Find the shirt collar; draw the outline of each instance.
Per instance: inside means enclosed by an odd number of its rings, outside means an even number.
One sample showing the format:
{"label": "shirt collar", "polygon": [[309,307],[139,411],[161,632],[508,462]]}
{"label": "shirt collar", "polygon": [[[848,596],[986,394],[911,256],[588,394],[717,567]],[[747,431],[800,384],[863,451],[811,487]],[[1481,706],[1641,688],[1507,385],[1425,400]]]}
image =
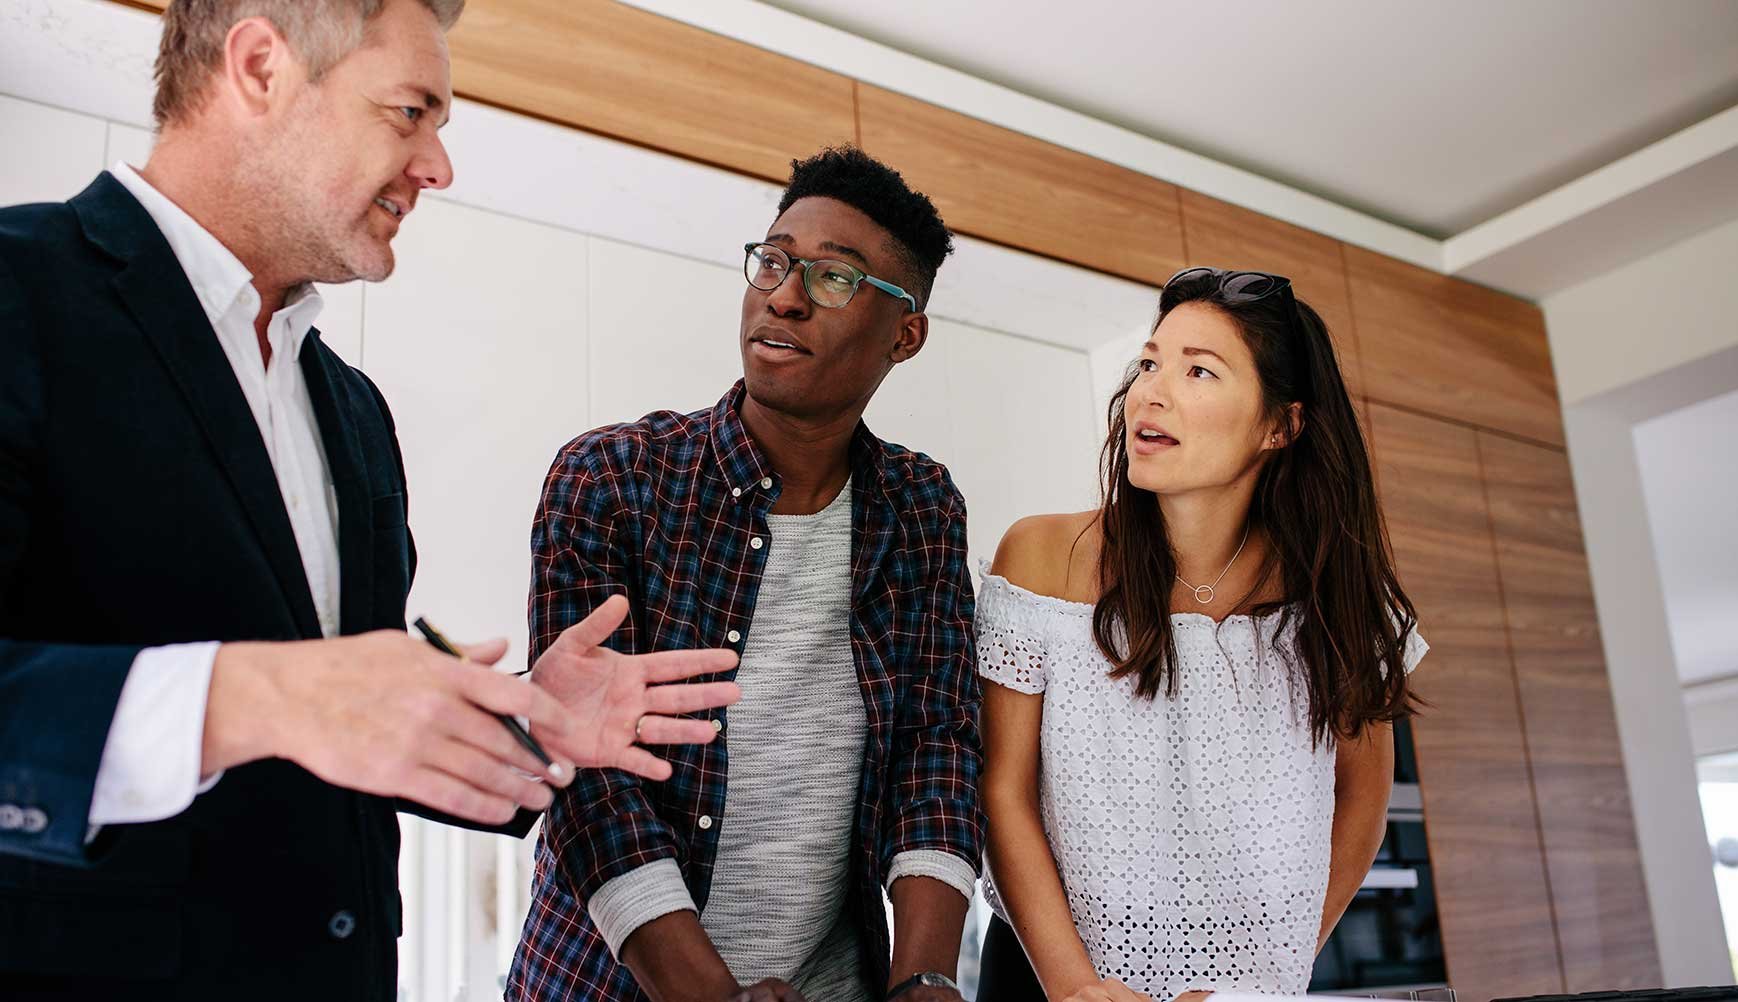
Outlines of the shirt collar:
{"label": "shirt collar", "polygon": [[[775,489],[779,478],[741,420],[740,407],[746,395],[745,381],[739,380],[712,409],[709,434],[714,455],[728,486],[745,494],[756,488],[766,489],[766,481],[771,480]],[[850,458],[854,484],[868,494],[875,485],[890,490],[894,473],[892,465],[887,462],[886,446],[859,420],[850,448]]]}
{"label": "shirt collar", "polygon": [[[110,172],[137,200],[160,229],[192,287],[213,329],[220,329],[220,322],[243,298],[252,305],[247,319],[251,323],[258,308],[257,292],[252,288],[252,273],[227,247],[193,218],[124,162],[117,162]],[[282,320],[288,335],[288,342],[273,349],[297,359],[308,332],[323,308],[323,298],[310,282],[290,290],[283,307],[273,318],[273,329]]]}

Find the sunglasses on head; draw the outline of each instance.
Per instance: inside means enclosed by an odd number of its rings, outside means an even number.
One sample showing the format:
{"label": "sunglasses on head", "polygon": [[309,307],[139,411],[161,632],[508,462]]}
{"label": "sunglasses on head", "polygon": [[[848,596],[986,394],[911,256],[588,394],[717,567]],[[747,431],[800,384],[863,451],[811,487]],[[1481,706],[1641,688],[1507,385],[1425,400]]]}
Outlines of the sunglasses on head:
{"label": "sunglasses on head", "polygon": [[1191,267],[1177,272],[1165,284],[1166,289],[1178,281],[1187,282],[1210,278],[1217,279],[1219,292],[1230,302],[1253,302],[1290,290],[1291,280],[1283,276],[1257,271],[1237,271],[1205,267]]}

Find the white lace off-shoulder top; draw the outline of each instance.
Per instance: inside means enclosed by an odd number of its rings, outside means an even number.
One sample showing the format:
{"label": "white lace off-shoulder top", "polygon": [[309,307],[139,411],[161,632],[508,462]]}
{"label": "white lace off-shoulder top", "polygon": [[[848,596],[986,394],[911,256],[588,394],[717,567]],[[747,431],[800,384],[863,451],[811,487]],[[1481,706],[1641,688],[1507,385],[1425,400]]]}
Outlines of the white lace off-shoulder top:
{"label": "white lace off-shoulder top", "polygon": [[[1092,640],[1092,605],[1034,594],[985,568],[977,608],[978,671],[984,679],[1026,694],[1042,693],[1040,815],[1081,938],[1098,973],[1162,1000],[1192,988],[1303,994],[1310,978],[1329,874],[1335,779],[1335,746],[1311,742],[1306,689],[1296,675],[1288,638],[1276,637],[1278,617],[1172,615],[1179,661],[1176,697],[1137,698],[1134,677],[1111,680],[1111,665]],[[1403,654],[1410,673],[1429,648],[1413,630]],[[1005,920],[1006,910],[986,874],[986,898]]]}

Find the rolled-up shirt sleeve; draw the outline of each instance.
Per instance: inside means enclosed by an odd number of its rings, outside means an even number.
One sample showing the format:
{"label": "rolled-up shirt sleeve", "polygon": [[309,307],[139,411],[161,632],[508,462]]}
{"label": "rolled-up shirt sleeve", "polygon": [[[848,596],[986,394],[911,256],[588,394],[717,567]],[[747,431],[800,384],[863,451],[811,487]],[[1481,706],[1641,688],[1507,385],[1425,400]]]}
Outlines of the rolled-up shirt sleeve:
{"label": "rolled-up shirt sleeve", "polygon": [[618,958],[627,938],[640,927],[664,915],[683,910],[699,912],[683,880],[678,863],[672,858],[662,858],[607,881],[591,896],[586,909],[604,939],[612,955]]}
{"label": "rolled-up shirt sleeve", "polygon": [[886,884],[889,890],[898,879],[910,876],[928,877],[945,883],[959,892],[969,900],[973,898],[977,880],[977,867],[971,862],[949,851],[920,849],[902,852],[895,856],[887,876]]}

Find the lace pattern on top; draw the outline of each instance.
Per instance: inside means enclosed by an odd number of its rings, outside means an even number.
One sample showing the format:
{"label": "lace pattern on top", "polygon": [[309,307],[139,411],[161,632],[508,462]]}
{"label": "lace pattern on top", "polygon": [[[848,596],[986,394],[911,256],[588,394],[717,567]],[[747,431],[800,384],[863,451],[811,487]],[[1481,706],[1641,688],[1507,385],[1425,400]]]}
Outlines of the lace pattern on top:
{"label": "lace pattern on top", "polygon": [[[1194,612],[1173,615],[1179,662],[1178,694],[1149,701],[1135,697],[1133,677],[1114,680],[1091,635],[1092,606],[1035,594],[986,571],[976,612],[980,676],[1017,691],[1044,694],[1040,740],[1039,813],[1082,940],[1098,972],[1160,999],[1194,988],[1303,994],[1309,981],[1328,878],[1334,798],[1334,746],[1314,744],[1309,727],[1307,691],[1297,678],[1290,636],[1277,637],[1277,617],[1230,616],[1221,624]],[[1410,672],[1429,647],[1413,632],[1406,643],[1405,668]],[[1008,916],[988,875],[985,894],[998,914]]]}

